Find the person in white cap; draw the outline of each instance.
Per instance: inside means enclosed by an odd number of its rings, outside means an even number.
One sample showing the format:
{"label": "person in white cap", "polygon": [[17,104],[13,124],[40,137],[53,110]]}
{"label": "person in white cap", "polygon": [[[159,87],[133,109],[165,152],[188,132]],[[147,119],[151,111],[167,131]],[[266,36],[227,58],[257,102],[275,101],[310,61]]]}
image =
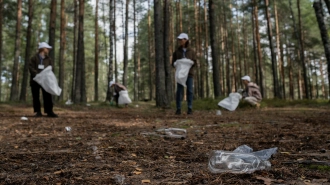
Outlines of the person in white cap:
{"label": "person in white cap", "polygon": [[30,80],[30,84],[32,92],[34,113],[36,117],[40,117],[42,116],[40,103],[39,96],[40,98],[40,89],[42,90],[44,111],[47,115],[49,117],[58,117],[58,115],[53,112],[53,103],[51,94],[47,92],[36,82],[33,79],[35,76],[48,66],[53,66],[53,62],[51,58],[48,55],[49,51],[53,48],[50,46],[45,42],[40,42],[38,48],[38,52],[33,56],[31,58],[29,62]]}
{"label": "person in white cap", "polygon": [[[127,90],[127,88],[123,85],[119,83],[117,83],[113,81],[111,81],[110,83],[109,81],[109,85],[110,89],[112,86],[114,89],[113,97],[114,97],[116,104],[117,108],[118,106],[118,100],[120,95],[119,94],[120,91]],[[125,108],[126,107],[129,105],[125,104]]]}
{"label": "person in white cap", "polygon": [[[177,38],[178,43],[179,47],[178,48],[173,54],[172,61],[172,65],[174,68],[174,64],[177,60],[185,58],[192,60],[194,63],[190,69],[186,83],[187,89],[187,97],[188,109],[187,114],[192,114],[193,93],[194,92],[193,88],[193,84],[194,68],[196,65],[197,59],[196,61],[196,56],[195,51],[188,47],[189,45],[189,39],[187,34],[185,33],[181,33]],[[181,113],[181,102],[183,98],[183,96],[184,86],[178,83],[177,82],[176,101],[176,107],[177,109],[175,114],[180,115]]]}
{"label": "person in white cap", "polygon": [[241,78],[244,85],[245,85],[245,89],[243,90],[242,91],[242,95],[244,100],[253,106],[255,106],[258,108],[260,107],[260,103],[262,99],[262,94],[261,96],[260,90],[258,85],[252,82],[251,81],[250,77],[246,75]]}

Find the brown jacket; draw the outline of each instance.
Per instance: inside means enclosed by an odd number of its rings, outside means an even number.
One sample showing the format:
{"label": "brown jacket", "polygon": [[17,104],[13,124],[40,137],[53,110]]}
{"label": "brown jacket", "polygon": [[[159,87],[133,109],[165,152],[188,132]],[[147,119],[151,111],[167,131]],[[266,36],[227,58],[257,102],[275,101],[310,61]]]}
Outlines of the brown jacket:
{"label": "brown jacket", "polygon": [[127,90],[125,86],[121,84],[117,83],[114,84],[114,89],[117,95],[119,95],[119,92],[123,90]]}
{"label": "brown jacket", "polygon": [[[189,72],[188,76],[191,77],[195,76],[194,75],[194,66],[196,66],[196,62],[197,62],[196,58],[196,54],[195,54],[194,50],[193,50],[188,47],[186,52],[185,54],[185,58],[190,59],[194,62],[194,63],[190,69]],[[172,65],[174,68],[174,63],[176,60],[184,58],[183,54],[183,50],[182,47],[179,47],[173,54],[172,61]]]}
{"label": "brown jacket", "polygon": [[258,100],[260,101],[262,100],[262,96],[260,92],[259,86],[256,84],[252,82],[249,82],[245,90],[243,91],[248,94],[244,96],[243,94],[244,99],[246,97],[254,97]]}
{"label": "brown jacket", "polygon": [[[39,53],[37,53],[33,56],[32,56],[29,62],[30,79],[30,85],[34,82],[33,79],[36,75],[42,71],[42,69],[38,69],[38,65],[41,64],[40,58],[39,57]],[[51,58],[49,56],[45,56],[42,63],[44,65],[44,69],[45,68],[49,66],[53,66],[53,62]],[[53,70],[54,72],[54,69]]]}

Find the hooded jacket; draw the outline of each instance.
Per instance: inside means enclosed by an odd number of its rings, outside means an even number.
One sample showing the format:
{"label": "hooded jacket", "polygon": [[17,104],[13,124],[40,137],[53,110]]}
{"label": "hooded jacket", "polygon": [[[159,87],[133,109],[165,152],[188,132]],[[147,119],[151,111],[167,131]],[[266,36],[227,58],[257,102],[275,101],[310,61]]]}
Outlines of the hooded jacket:
{"label": "hooded jacket", "polygon": [[172,61],[172,65],[174,68],[174,63],[175,61],[180,59],[185,58],[192,60],[194,63],[190,69],[188,75],[189,77],[193,77],[194,75],[194,66],[196,65],[197,59],[196,61],[196,56],[194,50],[193,50],[188,47],[185,53],[185,57],[184,58],[182,46],[180,46],[173,54]]}
{"label": "hooded jacket", "polygon": [[260,89],[258,85],[252,82],[249,82],[247,85],[247,86],[244,91],[245,93],[243,95],[244,99],[246,97],[254,97],[258,100],[260,101],[262,100],[262,96],[260,92]]}

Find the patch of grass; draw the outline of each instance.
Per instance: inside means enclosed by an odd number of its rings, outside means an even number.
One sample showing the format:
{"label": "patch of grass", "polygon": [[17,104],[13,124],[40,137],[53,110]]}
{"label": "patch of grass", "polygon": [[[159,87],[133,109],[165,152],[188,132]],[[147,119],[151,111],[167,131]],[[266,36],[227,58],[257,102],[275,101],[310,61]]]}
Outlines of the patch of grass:
{"label": "patch of grass", "polygon": [[310,166],[306,166],[308,167],[306,168],[313,169],[325,172],[330,172],[330,166],[324,165],[308,165]]}
{"label": "patch of grass", "polygon": [[117,137],[121,135],[121,133],[117,132],[116,133],[112,133],[111,136],[112,137]]}

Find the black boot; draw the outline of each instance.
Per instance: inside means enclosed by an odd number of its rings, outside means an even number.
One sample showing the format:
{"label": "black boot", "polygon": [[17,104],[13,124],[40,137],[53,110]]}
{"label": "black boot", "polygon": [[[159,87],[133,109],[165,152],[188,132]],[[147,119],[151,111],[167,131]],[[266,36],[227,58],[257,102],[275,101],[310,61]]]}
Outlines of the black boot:
{"label": "black boot", "polygon": [[175,114],[178,115],[182,114],[181,113],[181,109],[177,109]]}
{"label": "black boot", "polygon": [[46,115],[49,117],[58,117],[58,115],[53,112],[51,112]]}
{"label": "black boot", "polygon": [[192,109],[190,108],[188,108],[187,114],[190,115],[188,114],[192,114]]}
{"label": "black boot", "polygon": [[35,115],[35,117],[42,117],[42,113],[41,112],[37,112]]}

